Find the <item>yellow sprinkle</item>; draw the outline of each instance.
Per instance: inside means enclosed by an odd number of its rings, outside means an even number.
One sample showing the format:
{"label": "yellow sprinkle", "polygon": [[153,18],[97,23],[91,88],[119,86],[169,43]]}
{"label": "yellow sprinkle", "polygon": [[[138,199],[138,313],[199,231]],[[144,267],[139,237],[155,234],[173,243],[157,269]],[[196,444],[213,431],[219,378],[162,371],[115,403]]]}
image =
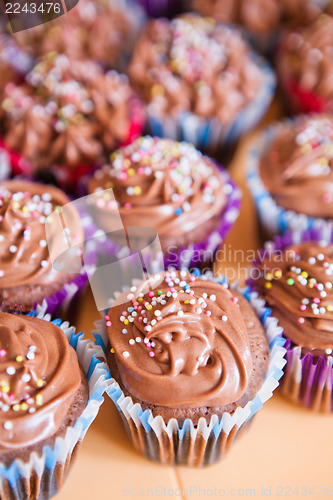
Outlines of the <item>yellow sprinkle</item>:
{"label": "yellow sprinkle", "polygon": [[265,285],[266,290],[267,289],[271,289],[272,287],[272,283],[270,282],[266,282]]}
{"label": "yellow sprinkle", "polygon": [[150,304],[149,303],[146,307],[147,310],[151,310],[152,309],[152,305]]}
{"label": "yellow sprinkle", "polygon": [[184,303],[185,305],[186,303],[186,305],[190,303],[189,300],[185,300]]}
{"label": "yellow sprinkle", "polygon": [[20,206],[19,202],[13,202],[13,204],[12,205],[14,209],[16,209],[20,208]]}
{"label": "yellow sprinkle", "polygon": [[133,189],[134,194],[136,195],[140,195],[142,191],[141,187],[139,186],[135,186]]}
{"label": "yellow sprinkle", "polygon": [[13,404],[12,410],[16,412],[20,410],[20,405],[19,404],[15,404],[14,406]]}
{"label": "yellow sprinkle", "polygon": [[326,308],[327,311],[332,311],[333,310],[333,306],[329,305],[327,305]]}
{"label": "yellow sprinkle", "polygon": [[141,297],[140,297],[137,299],[139,303],[143,302],[143,298]]}
{"label": "yellow sprinkle", "polygon": [[115,352],[114,348],[111,348],[110,351],[113,355]]}
{"label": "yellow sprinkle", "polygon": [[272,273],[267,273],[265,277],[267,281],[272,281],[273,277]]}
{"label": "yellow sprinkle", "polygon": [[28,404],[26,403],[21,403],[20,407],[21,411],[26,411],[28,408]]}
{"label": "yellow sprinkle", "polygon": [[43,387],[44,383],[45,382],[41,379],[38,379],[36,383],[37,387]]}
{"label": "yellow sprinkle", "polygon": [[131,168],[128,168],[127,173],[128,176],[132,176],[135,175],[135,169]]}
{"label": "yellow sprinkle", "polygon": [[282,271],[280,270],[276,270],[274,273],[274,277],[279,279],[280,278],[282,277]]}
{"label": "yellow sprinkle", "polygon": [[127,319],[125,319],[124,322],[125,325],[128,325],[129,324],[129,320]]}
{"label": "yellow sprinkle", "polygon": [[306,271],[302,271],[304,272],[301,272],[301,276],[305,278],[308,278],[308,273]]}
{"label": "yellow sprinkle", "polygon": [[41,395],[40,394],[36,395],[36,397],[35,402],[37,406],[41,406],[43,401],[43,399]]}
{"label": "yellow sprinkle", "polygon": [[163,96],[165,92],[164,87],[162,85],[156,84],[154,85],[153,85],[151,89],[151,93],[153,97]]}
{"label": "yellow sprinkle", "polygon": [[16,358],[16,361],[20,363],[21,361],[22,363],[24,359],[22,355],[18,355]]}
{"label": "yellow sprinkle", "polygon": [[29,210],[27,206],[23,206],[22,208],[22,212],[26,213],[30,211]]}

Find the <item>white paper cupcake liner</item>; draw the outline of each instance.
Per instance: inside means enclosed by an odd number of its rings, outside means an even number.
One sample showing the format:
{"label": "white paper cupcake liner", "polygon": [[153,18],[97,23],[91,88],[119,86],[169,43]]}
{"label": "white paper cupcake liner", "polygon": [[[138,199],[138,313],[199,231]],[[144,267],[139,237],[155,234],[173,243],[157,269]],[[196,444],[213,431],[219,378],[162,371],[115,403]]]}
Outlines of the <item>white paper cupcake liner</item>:
{"label": "white paper cupcake liner", "polygon": [[[70,344],[76,351],[79,362],[87,377],[89,388],[89,399],[86,407],[81,415],[72,427],[68,427],[64,437],[57,437],[53,447],[44,446],[41,456],[31,452],[29,462],[24,462],[19,459],[15,460],[8,468],[0,462],[0,500],[48,499],[57,493],[65,479],[75,456],[79,445],[83,439],[89,427],[97,415],[100,407],[104,400],[103,396],[107,386],[109,374],[106,364],[99,360],[104,355],[101,348],[83,337],[83,332],[75,334],[75,328],[59,319],[51,321],[63,330]],[[37,306],[36,310],[28,314],[51,322],[50,314],[45,314],[45,307]]]}
{"label": "white paper cupcake liner", "polygon": [[245,133],[254,128],[266,112],[272,100],[274,94],[276,83],[276,79],[274,73],[269,64],[252,52],[252,57],[259,66],[262,72],[262,83],[254,99],[240,112],[232,123],[226,126],[216,118],[206,119],[199,116],[191,112],[185,112],[180,114],[176,119],[169,116],[161,117],[152,114],[150,106],[147,106],[148,122],[151,135],[170,138],[179,141],[186,141],[191,143],[197,148],[210,153],[214,152],[223,154],[227,148],[234,146],[238,139]]}
{"label": "white paper cupcake liner", "polygon": [[318,230],[324,233],[331,234],[333,227],[333,220],[311,217],[291,210],[287,210],[277,204],[265,187],[261,179],[259,172],[259,167],[260,161],[263,155],[269,148],[277,134],[285,127],[286,123],[297,122],[301,117],[274,124],[266,129],[254,147],[249,153],[248,162],[249,163],[247,176],[248,186],[254,200],[259,220],[264,238],[269,239],[277,235],[281,235],[288,231],[293,232],[298,232],[310,229]]}
{"label": "white paper cupcake liner", "polygon": [[[143,410],[139,403],[134,403],[131,397],[126,397],[116,380],[111,377],[107,390],[109,396],[115,404],[136,449],[146,457],[166,465],[172,465],[176,464],[199,467],[212,464],[224,457],[232,444],[240,435],[253,417],[270,397],[279,384],[279,380],[283,374],[282,370],[286,362],[284,358],[286,351],[282,345],[286,342],[281,336],[281,329],[277,325],[277,321],[268,314],[263,302],[248,290],[240,290],[249,301],[262,322],[270,344],[270,352],[269,367],[264,381],[255,398],[247,403],[244,408],[239,407],[234,413],[225,412],[221,419],[216,415],[212,416],[208,423],[204,417],[199,419],[198,424],[194,425],[191,419],[186,419],[182,426],[178,425],[177,420],[173,418],[167,422],[160,416],[153,417],[151,410]],[[109,344],[109,339],[104,320],[96,323],[97,329],[94,333],[96,343],[102,347],[106,354]],[[206,273],[203,277],[223,284],[226,280],[222,277],[214,278],[211,273]]]}

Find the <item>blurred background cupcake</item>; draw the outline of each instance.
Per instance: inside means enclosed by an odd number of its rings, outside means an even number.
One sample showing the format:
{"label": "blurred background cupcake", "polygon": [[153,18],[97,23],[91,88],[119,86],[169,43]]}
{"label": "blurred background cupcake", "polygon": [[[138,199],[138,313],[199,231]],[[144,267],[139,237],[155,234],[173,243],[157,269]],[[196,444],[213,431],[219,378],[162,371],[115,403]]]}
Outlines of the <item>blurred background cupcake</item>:
{"label": "blurred background cupcake", "polygon": [[133,85],[140,94],[147,107],[149,129],[153,135],[188,141],[212,155],[223,153],[224,159],[227,160],[241,135],[255,126],[263,116],[272,99],[275,83],[275,77],[269,66],[251,52],[250,47],[238,31],[224,25],[217,25],[213,19],[204,18],[195,14],[187,14],[169,21],[165,19],[151,20],[137,43],[129,68],[129,75]]}
{"label": "blurred background cupcake", "polygon": [[262,231],[262,236],[266,239],[286,231],[297,231],[312,228],[326,228],[329,232],[333,225],[333,117],[328,114],[302,115],[292,120],[285,120],[270,127],[263,133],[260,139],[249,155],[248,161],[249,165],[248,180],[249,187],[255,202]]}
{"label": "blurred background cupcake", "polygon": [[[233,225],[239,212],[241,193],[228,174],[211,159],[205,156],[188,143],[144,136],[130,145],[111,154],[110,162],[95,172],[88,185],[88,193],[94,196],[93,216],[98,227],[109,233],[116,227],[119,215],[125,227],[137,227],[137,241],[144,240],[142,227],[152,227],[157,231],[167,263],[179,267],[186,265],[212,265],[216,251]],[[112,187],[114,199],[110,199],[110,194],[103,191]],[[110,234],[112,240],[117,236]],[[139,248],[145,248],[143,243]]]}
{"label": "blurred background cupcake", "polygon": [[[82,250],[78,247],[68,259],[72,272],[62,272],[54,268],[50,255],[61,254],[68,249],[63,231],[59,231],[56,221],[52,221],[52,213],[57,208],[70,202],[67,196],[61,191],[54,187],[21,180],[12,180],[0,182],[0,307],[2,311],[23,312],[28,312],[37,304],[46,303],[47,312],[54,315],[61,314],[66,317],[88,281],[87,276],[81,268],[77,268],[77,260],[82,254]],[[67,228],[67,236],[74,242],[81,243],[83,236],[79,215],[73,207],[69,207],[69,216],[72,226],[72,234]],[[87,263],[93,264],[93,252],[90,257],[86,253]],[[47,231],[46,224],[50,226]]]}
{"label": "blurred background cupcake", "polygon": [[106,374],[105,365],[96,358],[101,355],[100,349],[91,346],[91,342],[83,339],[83,334],[75,334],[75,329],[60,320],[52,322],[40,313],[38,317],[17,315],[0,312],[0,325],[2,333],[0,341],[0,380],[0,494],[3,499],[21,500],[23,498],[49,498],[56,494],[63,484],[73,463],[82,440],[88,428],[97,415],[100,406],[103,401],[102,395],[106,386]]}
{"label": "blurred background cupcake", "polygon": [[13,37],[16,43],[34,57],[38,57],[52,51],[69,55],[78,58],[90,58],[101,63],[108,69],[117,69],[123,71],[127,63],[135,42],[145,22],[144,11],[132,0],[80,0],[79,4],[67,14],[59,19],[35,28],[16,33]]}
{"label": "blurred background cupcake", "polygon": [[284,95],[291,110],[295,112],[314,112],[333,111],[333,86],[332,71],[333,49],[333,19],[331,15],[323,14],[314,22],[303,28],[287,32],[282,39],[277,60],[277,70]]}
{"label": "blurred background cupcake", "polygon": [[304,26],[318,17],[331,2],[328,0],[220,0],[188,0],[189,6],[194,10],[205,16],[211,16],[219,22],[237,24],[243,27],[250,35],[257,47],[265,51],[273,48],[277,40],[278,32],[284,27],[289,25],[294,26]]}
{"label": "blurred background cupcake", "polygon": [[189,274],[184,270],[157,274],[128,290],[129,296],[123,291],[124,300],[111,307],[96,335],[96,341],[104,346],[111,374],[113,378],[107,392],[115,403],[136,449],[149,459],[170,465],[178,464],[199,467],[215,463],[223,457],[260,407],[272,394],[282,373],[284,351],[273,341],[270,348],[258,316],[244,297],[236,291],[228,290],[226,283],[207,275]]}
{"label": "blurred background cupcake", "polygon": [[126,144],[142,133],[143,121],[143,112],[140,102],[129,84],[126,76],[113,71],[104,72],[98,64],[88,59],[72,59],[65,55],[52,52],[40,59],[21,84],[10,83],[5,87],[2,105],[3,118],[2,123],[2,133],[3,143],[13,157],[13,174],[20,173],[54,181],[67,189],[75,187],[77,180],[104,161],[107,153],[122,144]]}
{"label": "blurred background cupcake", "polygon": [[267,243],[262,254],[263,259],[258,259],[250,274],[256,277],[250,281],[251,286],[264,298],[273,315],[278,321],[278,325],[283,328],[283,335],[287,340],[287,361],[280,387],[280,392],[291,401],[313,410],[328,413],[333,412],[333,395],[332,391],[333,365],[332,349],[333,343],[332,325],[333,313],[333,297],[332,293],[333,281],[333,236],[332,232],[311,229],[297,234],[288,233],[272,242]]}
{"label": "blurred background cupcake", "polygon": [[154,17],[172,17],[180,13],[184,10],[186,4],[186,0],[134,0],[143,7],[149,16]]}

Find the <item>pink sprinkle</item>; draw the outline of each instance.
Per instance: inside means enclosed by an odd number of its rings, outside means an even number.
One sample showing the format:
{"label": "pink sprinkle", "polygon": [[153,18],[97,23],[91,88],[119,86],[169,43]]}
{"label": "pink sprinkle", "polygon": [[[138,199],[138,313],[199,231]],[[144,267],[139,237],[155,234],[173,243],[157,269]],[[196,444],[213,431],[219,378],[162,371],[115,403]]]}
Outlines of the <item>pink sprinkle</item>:
{"label": "pink sprinkle", "polygon": [[151,358],[155,357],[155,353],[152,351],[151,351],[148,353]]}
{"label": "pink sprinkle", "polygon": [[313,302],[317,304],[320,303],[320,299],[319,298],[315,298],[314,297]]}
{"label": "pink sprinkle", "polygon": [[137,171],[139,175],[143,175],[144,173],[144,168],[143,167],[139,167],[137,170]]}
{"label": "pink sprinkle", "polygon": [[149,342],[147,342],[146,345],[146,347],[149,347],[147,348],[151,347],[151,343]]}
{"label": "pink sprinkle", "polygon": [[142,322],[143,320],[142,316],[141,315],[138,319],[139,322]]}
{"label": "pink sprinkle", "polygon": [[305,321],[306,320],[302,317],[299,317],[298,319],[298,323],[303,324]]}
{"label": "pink sprinkle", "polygon": [[132,208],[132,204],[128,202],[127,201],[124,205],[124,208],[128,210]]}
{"label": "pink sprinkle", "polygon": [[170,290],[171,293],[174,293],[175,292],[175,288],[173,287],[171,287]]}
{"label": "pink sprinkle", "polygon": [[8,394],[8,396],[11,402],[12,401],[15,399],[15,395],[13,393],[9,393],[11,394]]}
{"label": "pink sprinkle", "polygon": [[154,292],[152,291],[151,290],[148,294],[148,295],[150,298],[154,297]]}
{"label": "pink sprinkle", "polygon": [[2,357],[6,356],[6,352],[7,353],[5,349],[1,349],[0,352],[0,357]]}
{"label": "pink sprinkle", "polygon": [[329,193],[325,193],[322,198],[324,203],[331,203],[333,199],[331,194]]}
{"label": "pink sprinkle", "polygon": [[119,176],[119,179],[122,180],[126,180],[128,176],[127,176],[126,172],[121,172]]}
{"label": "pink sprinkle", "polygon": [[110,318],[107,314],[105,317],[106,322],[107,321],[111,320],[110,319]]}
{"label": "pink sprinkle", "polygon": [[191,282],[194,282],[195,280],[195,276],[191,276],[190,279]]}
{"label": "pink sprinkle", "polygon": [[306,309],[306,305],[301,305],[300,308],[301,311],[305,311]]}
{"label": "pink sprinkle", "polygon": [[211,315],[211,311],[206,311],[205,313],[209,318]]}
{"label": "pink sprinkle", "polygon": [[238,297],[234,297],[236,296],[232,297],[232,302],[234,303],[238,303]]}
{"label": "pink sprinkle", "polygon": [[107,321],[106,324],[107,327],[111,327],[112,325],[111,321]]}

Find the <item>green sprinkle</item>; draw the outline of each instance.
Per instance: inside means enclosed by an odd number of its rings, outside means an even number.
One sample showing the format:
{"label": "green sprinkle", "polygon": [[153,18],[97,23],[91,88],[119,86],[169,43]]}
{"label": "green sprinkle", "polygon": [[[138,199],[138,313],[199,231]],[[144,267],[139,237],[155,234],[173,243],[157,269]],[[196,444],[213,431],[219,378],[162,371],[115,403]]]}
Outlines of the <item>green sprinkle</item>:
{"label": "green sprinkle", "polygon": [[158,296],[161,296],[163,292],[160,290],[158,290],[157,293]]}
{"label": "green sprinkle", "polygon": [[287,284],[291,286],[292,285],[294,285],[294,280],[292,278],[288,278],[287,280]]}

